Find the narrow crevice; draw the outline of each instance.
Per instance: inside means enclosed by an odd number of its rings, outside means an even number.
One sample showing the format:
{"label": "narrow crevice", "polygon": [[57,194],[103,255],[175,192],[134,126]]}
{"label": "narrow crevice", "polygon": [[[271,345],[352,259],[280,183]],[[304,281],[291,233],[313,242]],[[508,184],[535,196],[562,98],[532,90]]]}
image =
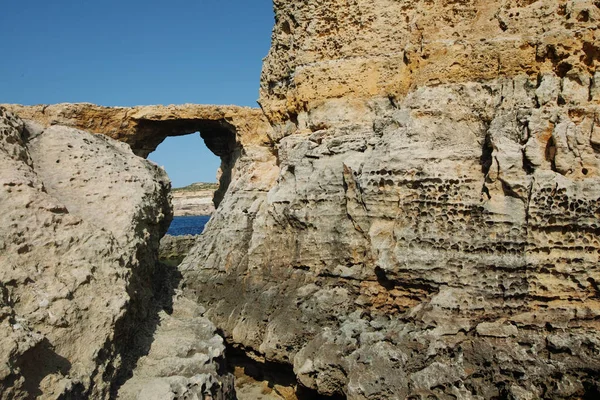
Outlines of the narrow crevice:
{"label": "narrow crevice", "polygon": [[118,322],[115,331],[115,342],[119,344],[116,349],[104,348],[107,354],[116,350],[122,360],[121,366],[115,371],[110,364],[104,374],[103,379],[111,382],[111,398],[116,398],[120,387],[133,376],[133,372],[140,358],[148,354],[154,339],[154,335],[160,322],[159,314],[162,309],[170,315],[173,310],[173,301],[175,290],[183,277],[176,267],[164,264],[157,260],[153,278],[147,281],[142,278],[148,274],[141,273],[132,282],[129,290],[132,300],[127,315]]}
{"label": "narrow crevice", "polygon": [[546,161],[550,162],[552,171],[557,171],[555,161],[556,152],[557,150],[556,143],[553,137],[550,137],[550,138],[547,143],[545,150],[545,157]]}
{"label": "narrow crevice", "polygon": [[486,134],[484,142],[482,146],[482,153],[480,157],[480,162],[482,170],[482,173],[484,177],[482,186],[481,193],[487,197],[487,201],[491,199],[491,195],[489,189],[486,185],[486,182],[488,182],[488,177],[491,167],[493,163],[493,151],[494,151],[490,136],[489,134]]}
{"label": "narrow crevice", "polygon": [[480,157],[480,162],[482,169],[482,175],[487,176],[490,170],[493,160],[492,153],[493,155],[493,146],[491,142],[490,134],[487,134],[484,141],[482,148],[482,153]]}
{"label": "narrow crevice", "polygon": [[503,180],[501,180],[502,190],[503,190],[503,194],[508,197],[511,197],[522,200],[522,196],[517,193],[508,183]]}
{"label": "narrow crevice", "polygon": [[523,170],[527,173],[525,174],[532,175],[535,171],[535,166],[527,156],[524,149],[523,151],[522,149],[522,164]]}
{"label": "narrow crevice", "polygon": [[347,396],[337,395],[328,396],[320,394],[315,390],[304,386],[297,381],[292,365],[275,361],[269,361],[249,350],[235,344],[227,343],[226,354],[226,369],[236,377],[236,390],[239,399],[250,399],[248,394],[255,390],[259,390],[264,394],[272,393],[276,396],[287,399],[308,400],[345,400]]}

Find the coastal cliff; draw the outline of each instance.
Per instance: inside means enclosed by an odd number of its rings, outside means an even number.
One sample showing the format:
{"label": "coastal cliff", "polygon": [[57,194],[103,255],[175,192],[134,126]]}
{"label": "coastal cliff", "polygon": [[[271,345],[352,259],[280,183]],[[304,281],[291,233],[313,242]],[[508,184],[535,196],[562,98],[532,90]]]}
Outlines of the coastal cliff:
{"label": "coastal cliff", "polygon": [[277,1],[271,52],[263,65],[260,104],[272,127],[270,148],[274,158],[238,160],[235,171],[277,170],[276,174],[254,181],[239,172],[200,241],[181,265],[188,295],[206,306],[209,318],[223,330],[230,344],[256,359],[291,365],[300,382],[324,395],[361,399],[416,398],[575,398],[600,394],[598,271],[600,186],[598,156],[600,140],[599,6],[592,1],[479,2],[415,1]]}
{"label": "coastal cliff", "polygon": [[[181,304],[212,321],[195,324],[205,337],[214,331],[211,322],[225,337],[230,350],[263,367],[289,373],[314,395],[354,399],[472,399],[595,398],[600,396],[600,270],[600,71],[600,7],[595,0],[419,1],[397,0],[304,1],[274,0],[276,24],[261,78],[260,110],[187,105],[166,107],[140,108],[104,108],[87,104],[30,107],[6,106],[32,124],[83,127],[127,142],[138,155],[146,156],[167,136],[200,131],[208,147],[223,160],[217,208],[205,230],[181,265]],[[158,339],[155,350],[142,360],[122,393],[136,393],[168,352]],[[178,325],[165,323],[164,337],[174,336]]]}
{"label": "coastal cliff", "polygon": [[219,185],[211,183],[196,183],[180,188],[173,188],[172,193],[173,198],[172,201],[175,216],[194,216],[203,215],[207,216],[212,214],[215,210],[213,199],[215,191],[219,189]]}

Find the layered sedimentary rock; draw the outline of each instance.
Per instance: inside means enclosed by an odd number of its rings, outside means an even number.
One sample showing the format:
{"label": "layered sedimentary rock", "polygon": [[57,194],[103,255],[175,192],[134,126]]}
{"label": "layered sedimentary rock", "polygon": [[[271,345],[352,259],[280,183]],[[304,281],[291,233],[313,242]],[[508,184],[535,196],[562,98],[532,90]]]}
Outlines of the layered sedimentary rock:
{"label": "layered sedimentary rock", "polygon": [[207,191],[198,194],[186,193],[181,193],[173,197],[174,216],[207,216],[212,214],[215,209],[213,201],[214,191]]}
{"label": "layered sedimentary rock", "polygon": [[210,183],[196,183],[186,187],[173,189],[172,194],[173,198],[172,201],[175,216],[211,215],[215,209],[213,200],[215,191],[218,190],[219,185]]}
{"label": "layered sedimentary rock", "polygon": [[225,332],[229,341],[255,358],[290,364],[301,383],[326,395],[340,395],[355,399],[424,398],[549,398],[594,397],[600,393],[599,272],[600,187],[598,154],[600,147],[599,5],[592,1],[364,1],[282,1],[275,1],[276,19],[272,48],[263,68],[260,103],[271,124],[272,157],[257,158],[250,152],[234,165],[230,188],[202,237],[182,265],[187,294],[207,306],[207,315]]}
{"label": "layered sedimentary rock", "polygon": [[[130,375],[140,356],[147,353],[163,309],[178,310],[183,307],[172,305],[174,272],[157,263],[158,242],[171,221],[172,211],[169,202],[170,181],[161,168],[134,155],[129,146],[106,137],[62,126],[53,126],[46,129],[26,123],[0,107],[0,398],[110,398],[115,396],[119,387]],[[222,342],[208,321],[195,314],[195,322],[205,322],[204,335],[212,338],[214,345],[210,352],[199,349],[197,353],[210,353],[202,371],[171,371],[171,376],[193,393],[223,395],[228,383],[221,385],[218,371],[222,356]],[[206,382],[201,388],[191,384],[202,379]],[[177,321],[177,313],[169,318]]]}

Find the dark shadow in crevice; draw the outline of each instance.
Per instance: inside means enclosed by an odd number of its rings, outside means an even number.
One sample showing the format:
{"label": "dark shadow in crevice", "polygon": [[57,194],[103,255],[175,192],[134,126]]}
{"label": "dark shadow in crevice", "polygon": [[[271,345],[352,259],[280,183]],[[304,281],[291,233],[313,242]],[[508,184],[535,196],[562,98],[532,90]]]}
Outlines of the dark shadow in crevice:
{"label": "dark shadow in crevice", "polygon": [[492,155],[494,150],[492,145],[490,137],[488,133],[485,138],[482,148],[482,153],[480,157],[480,162],[482,169],[482,175],[487,176],[490,170],[493,163],[493,159]]}
{"label": "dark shadow in crevice", "polygon": [[589,379],[587,379],[582,382],[584,387],[584,394],[582,398],[584,400],[595,400],[600,399],[600,386],[599,382]]}
{"label": "dark shadow in crevice", "polygon": [[17,365],[24,379],[23,389],[33,398],[43,394],[40,388],[41,381],[47,376],[53,374],[57,374],[63,376],[67,376],[71,368],[71,363],[65,358],[56,353],[52,345],[46,337],[40,342],[28,350],[21,356]]}
{"label": "dark shadow in crevice", "polygon": [[545,157],[546,161],[550,162],[552,171],[557,171],[556,167],[555,158],[557,150],[557,148],[555,140],[553,137],[550,137],[547,143],[545,150]]}
{"label": "dark shadow in crevice", "polygon": [[295,374],[291,365],[279,362],[265,360],[257,361],[260,356],[255,359],[247,355],[253,351],[247,350],[240,346],[234,345],[227,343],[226,354],[226,369],[236,377],[236,380],[241,379],[240,373],[258,382],[268,381],[268,386],[272,389],[277,386],[281,386],[295,390],[296,397],[300,400],[346,400],[345,394],[337,394],[329,396],[320,394],[315,390],[304,386],[297,381]]}

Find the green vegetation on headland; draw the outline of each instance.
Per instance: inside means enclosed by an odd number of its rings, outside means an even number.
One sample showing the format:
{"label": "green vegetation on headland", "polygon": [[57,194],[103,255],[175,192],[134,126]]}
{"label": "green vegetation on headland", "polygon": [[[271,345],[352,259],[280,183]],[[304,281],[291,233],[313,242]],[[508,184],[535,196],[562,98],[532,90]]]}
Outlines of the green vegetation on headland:
{"label": "green vegetation on headland", "polygon": [[218,189],[219,185],[218,183],[217,183],[196,182],[184,187],[178,188],[173,188],[172,191],[175,192],[189,192],[205,190],[210,190],[214,191]]}

